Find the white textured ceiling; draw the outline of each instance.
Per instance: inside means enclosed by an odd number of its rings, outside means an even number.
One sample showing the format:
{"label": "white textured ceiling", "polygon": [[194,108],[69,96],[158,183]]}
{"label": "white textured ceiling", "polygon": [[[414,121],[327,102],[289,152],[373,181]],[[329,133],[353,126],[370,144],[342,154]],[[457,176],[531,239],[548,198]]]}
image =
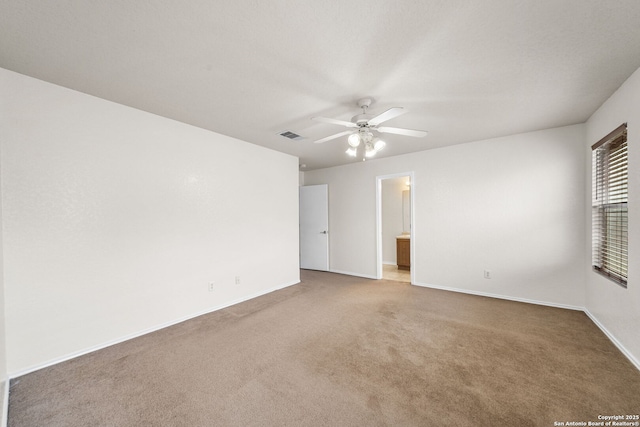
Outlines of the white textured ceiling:
{"label": "white textured ceiling", "polygon": [[[411,111],[384,124],[390,126],[429,130],[428,137],[417,139],[394,135],[387,136],[388,147],[378,156],[387,156],[510,134],[584,122],[640,65],[640,0],[485,0],[481,1],[373,0],[166,1],[94,0],[3,0],[0,4],[0,67],[297,156],[308,170],[355,161],[345,156],[346,137],[316,145],[311,141],[341,131],[342,127],[310,121],[316,115],[346,120],[360,112],[354,102],[366,95],[376,99],[369,112],[374,114],[399,105]],[[306,137],[301,141],[288,140],[277,134],[286,129]]]}

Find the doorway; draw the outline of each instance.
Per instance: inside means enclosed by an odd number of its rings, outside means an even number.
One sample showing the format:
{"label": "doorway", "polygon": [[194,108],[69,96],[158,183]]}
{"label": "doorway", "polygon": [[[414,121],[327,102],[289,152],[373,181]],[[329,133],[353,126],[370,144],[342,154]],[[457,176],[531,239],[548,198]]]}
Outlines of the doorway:
{"label": "doorway", "polygon": [[413,172],[408,172],[377,177],[376,198],[377,216],[377,278],[411,283],[415,283],[415,247],[414,192],[415,182]]}

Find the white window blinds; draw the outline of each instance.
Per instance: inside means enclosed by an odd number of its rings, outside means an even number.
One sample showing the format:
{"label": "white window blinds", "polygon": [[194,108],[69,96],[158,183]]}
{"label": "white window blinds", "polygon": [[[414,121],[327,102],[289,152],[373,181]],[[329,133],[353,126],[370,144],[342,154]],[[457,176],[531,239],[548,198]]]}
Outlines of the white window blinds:
{"label": "white window blinds", "polygon": [[593,269],[621,285],[626,287],[628,266],[628,221],[627,198],[628,188],[627,155],[627,125],[623,124],[597,143],[592,146],[593,177],[592,214],[592,261]]}

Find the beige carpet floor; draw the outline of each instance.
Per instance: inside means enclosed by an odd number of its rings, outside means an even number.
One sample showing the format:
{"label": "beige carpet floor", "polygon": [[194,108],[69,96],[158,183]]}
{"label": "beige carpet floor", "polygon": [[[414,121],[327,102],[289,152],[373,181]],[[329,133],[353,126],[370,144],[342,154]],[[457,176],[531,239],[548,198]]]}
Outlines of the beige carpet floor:
{"label": "beige carpet floor", "polygon": [[10,385],[9,426],[485,426],[554,426],[554,422],[597,421],[598,415],[633,414],[640,412],[640,374],[584,313],[423,288],[393,281],[375,281],[328,273],[303,271],[301,284],[17,378]]}

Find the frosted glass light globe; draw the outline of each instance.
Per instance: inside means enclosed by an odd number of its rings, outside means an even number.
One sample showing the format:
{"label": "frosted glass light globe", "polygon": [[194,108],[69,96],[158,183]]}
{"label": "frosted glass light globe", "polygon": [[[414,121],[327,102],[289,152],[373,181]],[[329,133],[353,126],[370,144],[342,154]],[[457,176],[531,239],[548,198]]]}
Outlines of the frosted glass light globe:
{"label": "frosted glass light globe", "polygon": [[377,152],[372,145],[370,143],[366,145],[365,152],[365,157],[369,158],[370,157],[374,157]]}
{"label": "frosted glass light globe", "polygon": [[348,142],[350,146],[355,148],[356,147],[360,144],[360,136],[356,133],[352,134],[348,137]]}

